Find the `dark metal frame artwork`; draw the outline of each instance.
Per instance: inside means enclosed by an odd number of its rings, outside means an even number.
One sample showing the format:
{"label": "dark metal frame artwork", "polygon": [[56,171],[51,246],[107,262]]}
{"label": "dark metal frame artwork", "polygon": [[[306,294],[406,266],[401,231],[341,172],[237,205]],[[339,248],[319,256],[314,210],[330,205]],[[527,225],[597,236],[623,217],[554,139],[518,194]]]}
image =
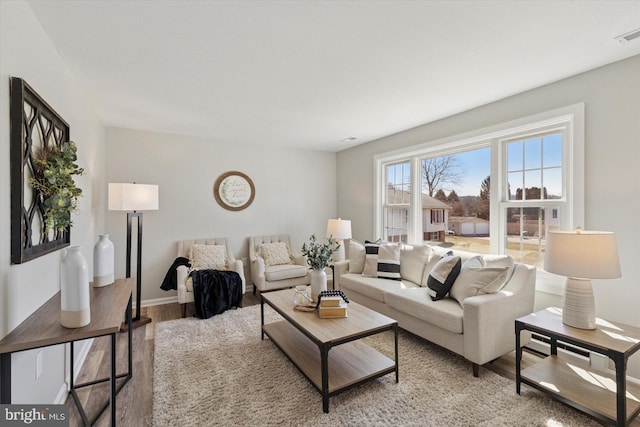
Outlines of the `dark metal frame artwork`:
{"label": "dark metal frame artwork", "polygon": [[11,150],[10,154],[11,166],[11,263],[20,264],[70,245],[70,227],[63,231],[50,231],[45,234],[45,221],[44,217],[45,207],[43,197],[29,182],[29,178],[33,176],[34,166],[34,153],[38,147],[55,145],[60,146],[70,138],[70,127],[22,78],[11,77],[10,86],[10,138]]}

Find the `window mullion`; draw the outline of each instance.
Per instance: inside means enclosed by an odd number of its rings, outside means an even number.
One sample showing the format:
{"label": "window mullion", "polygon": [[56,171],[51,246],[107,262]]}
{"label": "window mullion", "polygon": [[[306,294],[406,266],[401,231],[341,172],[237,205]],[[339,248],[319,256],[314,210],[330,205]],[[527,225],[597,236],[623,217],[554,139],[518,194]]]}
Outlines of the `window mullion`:
{"label": "window mullion", "polygon": [[422,243],[423,239],[419,237],[420,232],[423,219],[422,220],[421,198],[422,188],[420,162],[419,158],[414,155],[411,159],[411,205],[409,215],[408,243]]}

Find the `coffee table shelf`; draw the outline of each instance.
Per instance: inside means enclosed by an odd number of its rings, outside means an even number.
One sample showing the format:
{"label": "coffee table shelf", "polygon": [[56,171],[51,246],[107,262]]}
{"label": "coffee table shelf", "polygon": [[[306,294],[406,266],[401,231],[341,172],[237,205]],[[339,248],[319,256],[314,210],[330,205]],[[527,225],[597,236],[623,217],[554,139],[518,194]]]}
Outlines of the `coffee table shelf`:
{"label": "coffee table shelf", "polygon": [[[302,312],[293,310],[294,289],[262,293],[261,310],[262,340],[265,335],[279,348],[322,395],[323,410],[326,414],[329,410],[329,398],[334,395],[367,381],[395,372],[396,382],[399,382],[398,357],[398,325],[397,321],[353,302],[349,304],[349,317],[338,319],[321,319],[316,312]],[[395,356],[393,360],[365,343],[360,339],[387,331],[393,331]],[[265,305],[269,306],[285,319],[265,324]]]}
{"label": "coffee table shelf", "polygon": [[[361,341],[353,341],[333,348],[328,356],[328,364],[329,394],[333,394],[372,378],[378,377],[395,371],[395,362]],[[264,331],[271,339],[289,358],[320,392],[322,388],[322,379],[321,372],[318,368],[321,363],[320,353],[317,346],[298,330],[286,321],[282,321],[265,325]]]}

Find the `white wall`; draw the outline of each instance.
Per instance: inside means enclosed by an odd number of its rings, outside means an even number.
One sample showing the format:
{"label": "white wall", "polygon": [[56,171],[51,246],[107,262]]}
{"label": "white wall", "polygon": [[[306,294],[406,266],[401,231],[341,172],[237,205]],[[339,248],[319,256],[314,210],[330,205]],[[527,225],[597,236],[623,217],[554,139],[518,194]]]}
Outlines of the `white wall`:
{"label": "white wall", "polygon": [[[580,102],[585,102],[586,127],[585,228],[615,231],[617,235],[623,277],[619,279],[594,281],[597,315],[604,318],[640,327],[640,287],[638,281],[640,266],[636,258],[640,245],[637,216],[640,210],[640,84],[640,55],[478,108],[381,139],[375,142],[340,152],[337,159],[338,191],[338,215],[351,219],[355,239],[373,238],[373,210],[374,190],[373,175],[373,155],[475,130]],[[551,305],[562,306],[562,297],[538,293],[536,300],[536,309]],[[635,355],[630,362],[630,374],[640,379],[640,355]]]}
{"label": "white wall", "polygon": [[[239,259],[248,257],[248,237],[253,235],[290,234],[293,244],[298,250],[313,232],[324,238],[328,219],[336,216],[336,178],[335,153],[304,150],[277,149],[256,145],[249,146],[233,145],[218,140],[131,130],[118,128],[107,128],[107,182],[134,182],[159,185],[159,210],[144,212],[143,236],[142,305],[158,299],[175,296],[175,291],[164,291],[159,288],[168,268],[176,257],[177,241],[184,239],[214,237],[228,237],[233,254]],[[219,175],[233,169],[247,174],[254,183],[256,192],[254,202],[243,211],[228,211],[219,206],[213,195],[213,185]],[[114,243],[116,254],[116,277],[123,277],[125,272],[126,244],[126,213],[113,211],[106,213],[106,229]],[[131,267],[135,273],[135,255]],[[251,289],[248,276],[247,290]]]}
{"label": "white wall", "polygon": [[[104,129],[51,42],[24,1],[1,1],[0,7],[0,216],[0,337],[6,335],[59,290],[59,266],[65,251],[57,251],[20,265],[10,265],[10,210],[9,77],[21,77],[69,123],[71,138],[78,143],[78,163],[87,172],[76,180],[84,195],[80,201],[80,212],[72,218],[74,223],[71,235],[71,245],[82,246],[84,255],[91,265],[92,249],[97,237],[97,232],[103,225],[105,208],[99,193],[104,174]],[[35,350],[13,355],[12,381],[12,398],[15,403],[50,403],[59,398],[65,375],[65,346],[56,346],[43,349],[43,375],[35,381]],[[54,322],[60,319],[49,319]]]}

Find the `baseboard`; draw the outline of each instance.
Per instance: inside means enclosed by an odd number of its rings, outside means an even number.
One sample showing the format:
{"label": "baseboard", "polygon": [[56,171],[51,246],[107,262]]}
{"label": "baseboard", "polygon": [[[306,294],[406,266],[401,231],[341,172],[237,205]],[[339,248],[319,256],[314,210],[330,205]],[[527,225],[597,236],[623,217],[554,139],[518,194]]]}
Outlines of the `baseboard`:
{"label": "baseboard", "polygon": [[[178,301],[177,295],[172,296],[168,297],[154,299],[150,299],[141,301],[141,305],[142,307],[146,307],[166,304],[173,303],[177,303]],[[135,300],[133,303],[133,308],[135,309],[136,307]]]}
{"label": "baseboard", "polygon": [[[93,338],[82,341],[82,346],[75,345],[74,347],[79,350],[79,351],[74,358],[74,364],[73,368],[74,374],[74,382],[76,381],[86,359],[93,344],[94,340]],[[54,402],[56,404],[65,404],[70,388],[69,372],[67,372],[65,376],[65,380],[62,384]],[[70,345],[68,343],[65,347],[65,361],[69,360]]]}
{"label": "baseboard", "polygon": [[[177,295],[172,296],[154,299],[149,299],[141,301],[141,306],[146,307],[166,304],[173,303],[177,303],[178,301]],[[137,308],[136,307],[135,301],[133,301],[133,309]],[[249,292],[249,287],[247,287],[245,294]],[[252,291],[252,286],[251,289]]]}

